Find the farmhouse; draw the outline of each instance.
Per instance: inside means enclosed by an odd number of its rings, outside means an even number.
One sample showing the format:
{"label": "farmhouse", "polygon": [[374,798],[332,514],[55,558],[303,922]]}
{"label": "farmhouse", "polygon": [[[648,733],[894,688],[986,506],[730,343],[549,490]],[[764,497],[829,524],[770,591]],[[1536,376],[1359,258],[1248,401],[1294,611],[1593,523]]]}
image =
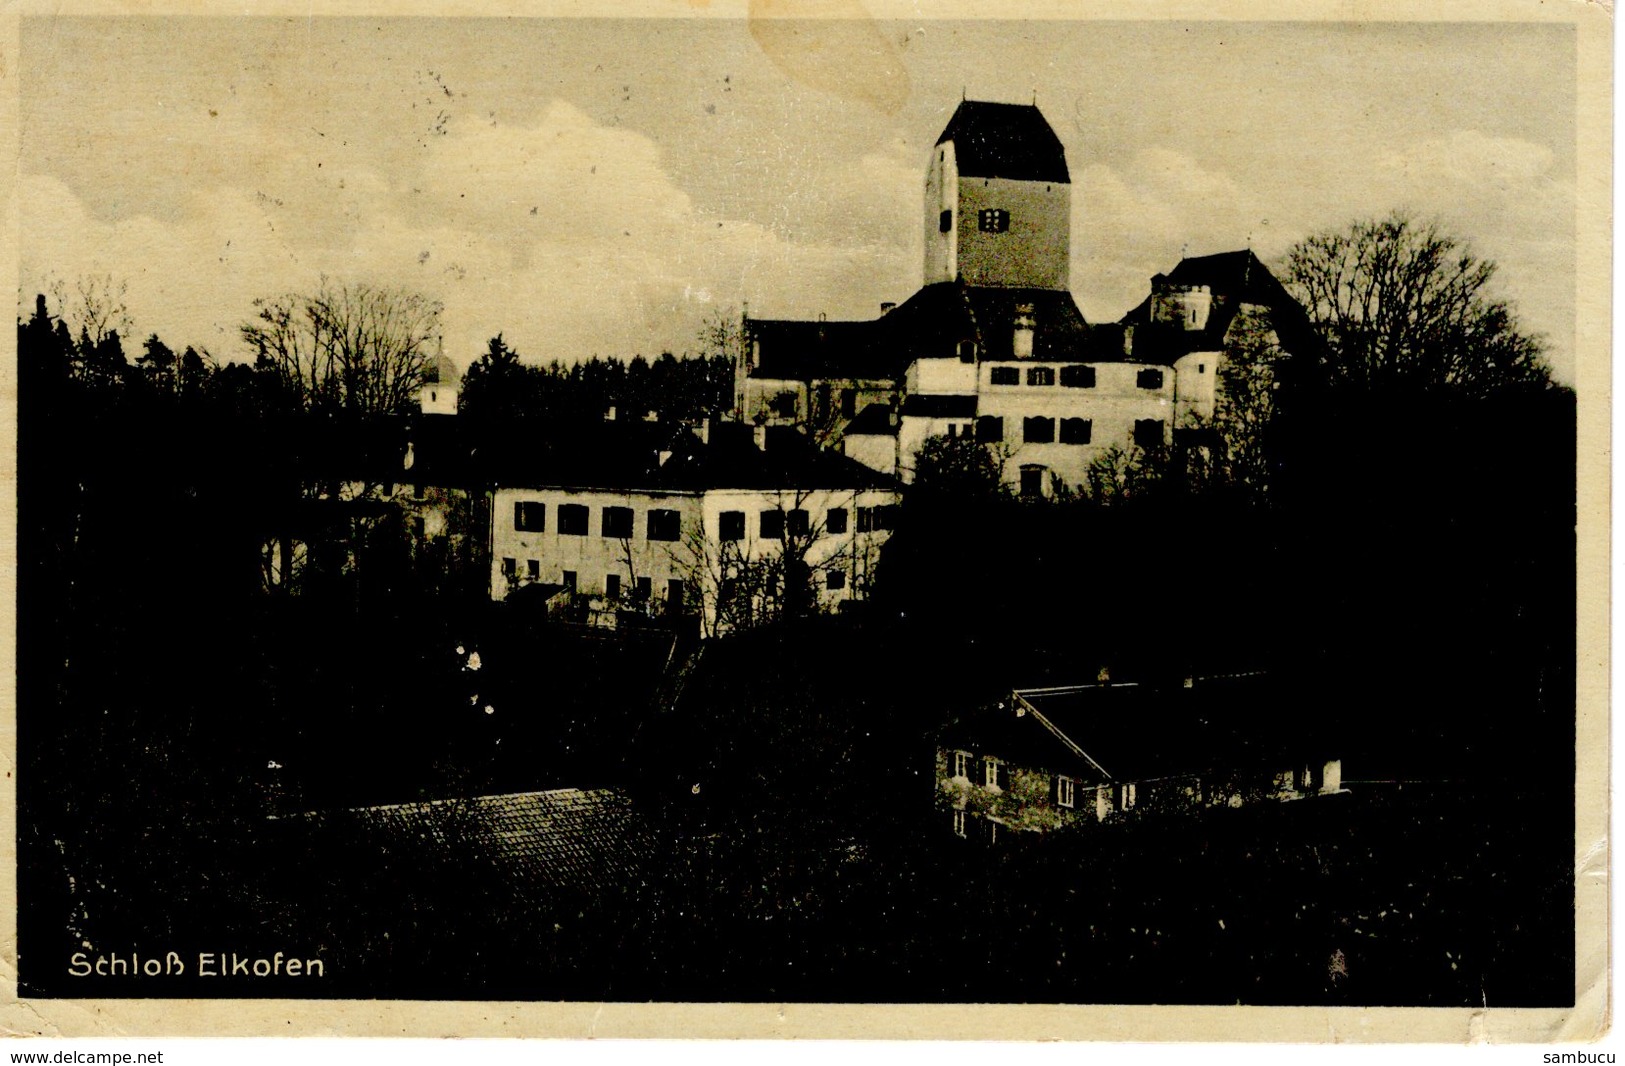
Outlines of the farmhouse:
{"label": "farmhouse", "polygon": [[958,835],[996,842],[1001,833],[1034,833],[1336,793],[1341,790],[1341,762],[1302,726],[1283,695],[1266,676],[1251,675],[1219,678],[1193,678],[1179,688],[1109,683],[1017,690],[949,724],[939,736],[936,754],[937,801],[944,825]]}

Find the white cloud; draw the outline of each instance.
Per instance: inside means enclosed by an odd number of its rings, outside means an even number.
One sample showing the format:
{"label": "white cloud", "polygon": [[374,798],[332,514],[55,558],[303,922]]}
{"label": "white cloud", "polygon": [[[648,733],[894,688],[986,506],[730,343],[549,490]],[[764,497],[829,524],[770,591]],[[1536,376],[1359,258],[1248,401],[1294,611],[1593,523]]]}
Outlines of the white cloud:
{"label": "white cloud", "polygon": [[[223,180],[192,192],[178,218],[163,221],[143,215],[111,222],[95,218],[65,184],[45,175],[28,175],[23,192],[25,302],[52,277],[105,272],[130,281],[129,304],[139,332],[157,331],[172,345],[205,343],[222,356],[240,356],[235,327],[251,315],[253,298],[309,288],[322,276],[406,285],[444,301],[447,352],[465,364],[499,331],[528,358],[573,360],[594,353],[631,355],[687,346],[703,314],[759,293],[798,312],[842,303],[852,291],[872,291],[878,242],[898,235],[865,228],[841,243],[786,238],[758,222],[702,214],[665,171],[657,144],[637,133],[600,126],[570,104],[554,102],[534,126],[484,126],[429,139],[418,168],[389,175],[336,155],[305,152],[303,133],[277,130],[286,143],[257,148],[266,170],[221,175]],[[883,214],[898,179],[885,159],[864,160],[853,179],[854,188],[869,191],[866,210]],[[896,257],[894,242],[878,255]]]}

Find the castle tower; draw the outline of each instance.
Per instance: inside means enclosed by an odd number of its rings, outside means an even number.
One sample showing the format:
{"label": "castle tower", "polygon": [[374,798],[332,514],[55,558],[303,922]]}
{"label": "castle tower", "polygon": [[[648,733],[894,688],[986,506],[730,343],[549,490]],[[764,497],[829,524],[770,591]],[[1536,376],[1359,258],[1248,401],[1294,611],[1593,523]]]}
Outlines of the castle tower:
{"label": "castle tower", "polygon": [[453,415],[457,414],[461,375],[455,364],[443,354],[438,354],[425,365],[420,392],[420,409],[422,414],[446,414]]}
{"label": "castle tower", "polygon": [[1070,182],[1063,146],[1036,106],[963,101],[938,139],[926,176],[924,283],[929,284],[962,278],[967,284],[994,287],[1028,287],[1061,290],[1069,288]]}

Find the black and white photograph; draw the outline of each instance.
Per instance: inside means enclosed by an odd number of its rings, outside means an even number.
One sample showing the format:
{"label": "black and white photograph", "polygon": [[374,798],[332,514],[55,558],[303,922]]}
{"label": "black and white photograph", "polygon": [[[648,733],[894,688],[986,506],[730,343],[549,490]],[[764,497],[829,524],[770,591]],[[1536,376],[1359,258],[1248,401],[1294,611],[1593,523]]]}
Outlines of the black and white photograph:
{"label": "black and white photograph", "polygon": [[[16,36],[15,689],[16,986],[22,1000],[276,1000],[660,1004],[1033,1005],[1543,1009],[1589,1040],[1605,1027],[1606,887],[1576,870],[1606,800],[1606,449],[1608,308],[1584,274],[1607,263],[1606,135],[1586,137],[1584,78],[1611,63],[1605,11],[1531,4],[1522,20],[1381,21],[928,17],[904,8],[686,0],[659,17],[22,14]],[[951,1020],[914,1038],[976,1036]]]}

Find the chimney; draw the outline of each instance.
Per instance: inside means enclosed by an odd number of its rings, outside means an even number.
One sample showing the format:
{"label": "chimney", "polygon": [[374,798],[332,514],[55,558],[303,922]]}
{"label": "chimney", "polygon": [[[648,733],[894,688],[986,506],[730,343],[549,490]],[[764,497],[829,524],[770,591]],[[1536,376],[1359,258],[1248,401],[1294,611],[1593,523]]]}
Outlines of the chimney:
{"label": "chimney", "polygon": [[1020,304],[1016,307],[1013,327],[1012,348],[1014,357],[1018,359],[1031,358],[1033,354],[1035,327],[1034,309],[1032,304]]}
{"label": "chimney", "polygon": [[613,404],[608,406],[605,416],[606,421],[616,421],[616,408]]}
{"label": "chimney", "polygon": [[702,444],[708,446],[710,442],[710,438],[712,419],[708,416],[700,422],[698,429],[698,435]]}
{"label": "chimney", "polygon": [[880,305],[880,313],[881,317],[885,316],[895,309],[897,305],[895,302],[882,302]]}

